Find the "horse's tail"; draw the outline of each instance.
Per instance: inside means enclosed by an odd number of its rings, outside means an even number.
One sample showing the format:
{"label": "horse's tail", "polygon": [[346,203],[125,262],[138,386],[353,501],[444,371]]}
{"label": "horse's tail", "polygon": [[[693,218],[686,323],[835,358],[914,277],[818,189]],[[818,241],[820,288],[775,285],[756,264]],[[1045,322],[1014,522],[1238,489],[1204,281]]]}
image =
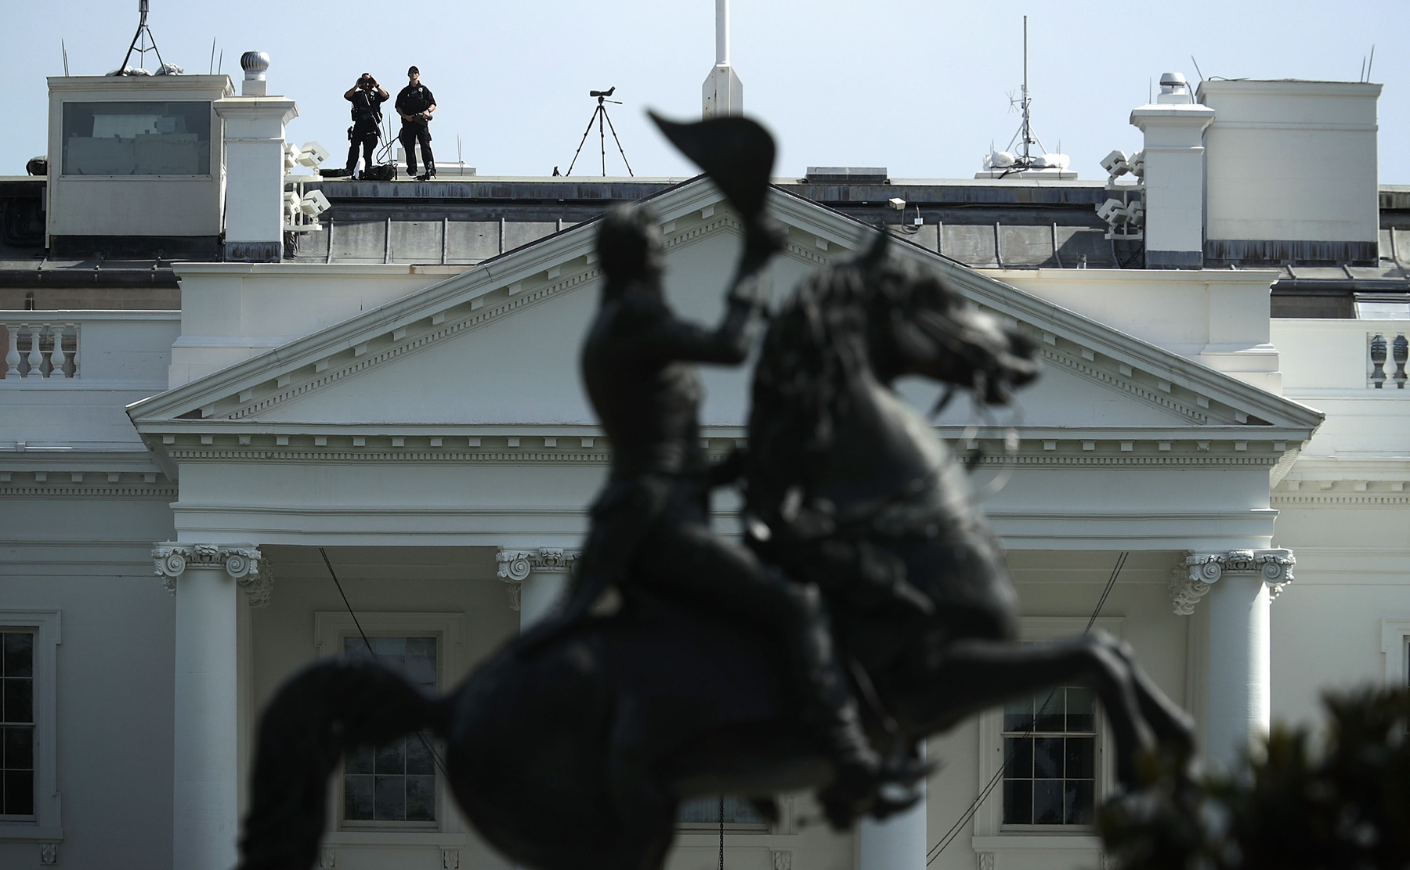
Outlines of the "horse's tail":
{"label": "horse's tail", "polygon": [[339,659],[311,665],[284,685],[263,714],[259,726],[249,812],[244,821],[239,870],[306,870],[314,866],[325,823],[327,783],[344,753],[360,745],[375,745],[421,729],[444,738],[449,726],[449,704],[422,693],[397,674],[371,661]]}

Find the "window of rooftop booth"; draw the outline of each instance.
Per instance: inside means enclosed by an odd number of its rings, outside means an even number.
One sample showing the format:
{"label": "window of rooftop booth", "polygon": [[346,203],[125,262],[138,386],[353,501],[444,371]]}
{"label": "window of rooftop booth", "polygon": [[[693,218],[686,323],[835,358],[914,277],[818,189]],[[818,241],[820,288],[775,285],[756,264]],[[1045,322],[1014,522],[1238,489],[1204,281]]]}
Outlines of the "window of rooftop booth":
{"label": "window of rooftop booth", "polygon": [[63,106],[63,147],[61,173],[67,176],[209,176],[211,172],[212,103],[200,101],[145,101],[141,102],[66,102]]}
{"label": "window of rooftop booth", "polygon": [[[388,844],[423,844],[426,836],[445,846],[464,846],[464,824],[459,818],[438,760],[445,758],[444,746],[428,733],[425,740],[415,733],[380,747],[362,747],[347,755],[329,787],[330,831],[324,841],[337,846]],[[347,655],[356,659],[370,656],[362,633],[372,648],[370,655],[383,664],[406,675],[411,682],[424,690],[438,693],[461,679],[460,658],[464,634],[464,614],[455,613],[418,613],[358,612],[356,623],[348,612],[316,612],[315,638],[320,655]]]}

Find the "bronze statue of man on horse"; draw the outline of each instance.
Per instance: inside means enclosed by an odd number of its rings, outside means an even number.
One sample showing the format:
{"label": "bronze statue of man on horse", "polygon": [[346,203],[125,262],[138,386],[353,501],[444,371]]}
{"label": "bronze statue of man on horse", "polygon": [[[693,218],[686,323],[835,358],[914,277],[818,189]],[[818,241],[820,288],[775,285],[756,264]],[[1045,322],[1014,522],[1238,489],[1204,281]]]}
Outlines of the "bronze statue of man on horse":
{"label": "bronze statue of man on horse", "polygon": [[[815,789],[832,825],[846,828],[860,815],[884,816],[907,806],[928,768],[917,756],[917,743],[988,707],[1058,685],[1087,685],[1097,692],[1114,731],[1118,780],[1130,786],[1141,754],[1163,747],[1181,759],[1191,752],[1190,719],[1152,686],[1121,643],[1099,633],[1039,645],[1016,642],[1017,601],[999,545],[973,501],[966,474],[927,422],[894,394],[892,382],[910,374],[973,390],[978,402],[1001,403],[1037,374],[1033,343],[972,308],[934,276],[891,261],[884,230],[863,256],[811,274],[771,317],[752,382],[748,448],[712,467],[700,447],[696,363],[740,365],[769,306],[758,278],[786,236],[765,214],[774,141],[756,122],[735,117],[682,125],[655,119],[668,137],[710,176],[740,216],[745,242],[721,323],[711,329],[677,319],[662,297],[660,226],[646,206],[626,206],[600,219],[598,244],[604,291],[581,356],[584,384],[614,451],[610,475],[591,510],[593,524],[574,584],[560,612],[506,644],[446,697],[430,697],[370,662],[343,660],[311,666],[281,689],[261,721],[250,810],[241,844],[243,870],[309,869],[323,831],[327,782],[344,752],[422,729],[445,744],[443,773],[466,816],[510,861],[541,870],[656,870],[664,863],[681,800],[720,793],[745,795],[767,813],[781,790]],[[710,487],[738,483],[744,495],[744,543],[721,539],[708,528]],[[621,607],[602,615],[591,608],[609,586],[620,592]]]}

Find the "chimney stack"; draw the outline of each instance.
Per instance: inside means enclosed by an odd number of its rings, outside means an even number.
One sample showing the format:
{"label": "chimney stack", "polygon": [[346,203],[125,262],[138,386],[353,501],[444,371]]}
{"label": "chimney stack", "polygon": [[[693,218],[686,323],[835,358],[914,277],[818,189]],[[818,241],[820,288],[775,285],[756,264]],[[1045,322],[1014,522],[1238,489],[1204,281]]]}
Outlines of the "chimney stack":
{"label": "chimney stack", "polygon": [[242,54],[241,65],[245,72],[241,96],[217,100],[213,107],[224,123],[225,197],[224,220],[224,256],[227,261],[279,262],[283,254],[285,125],[299,114],[293,99],[268,95],[265,74],[269,66],[269,56],[263,52],[252,51]]}
{"label": "chimney stack", "polygon": [[1195,103],[1183,75],[1179,73],[1163,73],[1160,80],[1161,92],[1154,103],[1138,107],[1131,112],[1130,123],[1142,130],[1144,137],[1144,233],[1146,268],[1202,268],[1204,260],[1204,163],[1205,159],[1204,132],[1215,119],[1215,109]]}

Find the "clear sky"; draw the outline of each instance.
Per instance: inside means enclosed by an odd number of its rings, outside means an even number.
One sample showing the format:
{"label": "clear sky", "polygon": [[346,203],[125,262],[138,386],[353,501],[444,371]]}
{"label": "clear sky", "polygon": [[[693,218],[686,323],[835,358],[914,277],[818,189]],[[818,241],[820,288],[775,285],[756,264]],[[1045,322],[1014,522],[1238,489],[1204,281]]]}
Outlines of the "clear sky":
{"label": "clear sky", "polygon": [[[1023,79],[1022,15],[1029,14],[1029,79],[1036,131],[1049,150],[1066,152],[1083,179],[1105,178],[1097,162],[1112,149],[1137,150],[1141,135],[1127,121],[1163,71],[1179,71],[1196,83],[1193,54],[1205,77],[1358,80],[1364,61],[1376,45],[1371,81],[1385,84],[1379,103],[1380,182],[1410,184],[1410,165],[1403,157],[1410,134],[1410,8],[1404,0],[1279,0],[1185,0],[1179,3],[1047,2],[1028,5],[942,0],[732,0],[732,61],[744,84],[745,111],[767,123],[780,142],[777,176],[802,175],[808,165],[886,166],[893,177],[971,178],[992,141],[1003,149],[1019,125],[1008,104]],[[366,70],[395,93],[413,62],[440,103],[433,129],[437,158],[452,161],[458,152],[483,175],[536,175],[567,168],[595,106],[587,91],[615,86],[623,105],[608,107],[632,169],[639,175],[692,175],[693,171],[648,124],[646,107],[680,118],[699,117],[702,83],[714,60],[714,0],[523,0],[516,2],[421,0],[410,3],[151,0],[150,26],[165,59],[192,73],[208,72],[213,38],[225,72],[239,82],[239,54],[254,48],[270,53],[269,91],[296,98],[301,115],[287,129],[292,142],[320,141],[340,160],[346,151],[347,105],[340,96]],[[23,174],[25,160],[45,152],[46,76],[63,75],[62,39],[73,75],[101,75],[118,66],[136,28],[138,0],[13,0],[3,14],[9,33],[0,63],[9,96],[0,148],[0,174]],[[602,172],[595,129],[573,174]],[[608,173],[626,174],[609,135]]]}

